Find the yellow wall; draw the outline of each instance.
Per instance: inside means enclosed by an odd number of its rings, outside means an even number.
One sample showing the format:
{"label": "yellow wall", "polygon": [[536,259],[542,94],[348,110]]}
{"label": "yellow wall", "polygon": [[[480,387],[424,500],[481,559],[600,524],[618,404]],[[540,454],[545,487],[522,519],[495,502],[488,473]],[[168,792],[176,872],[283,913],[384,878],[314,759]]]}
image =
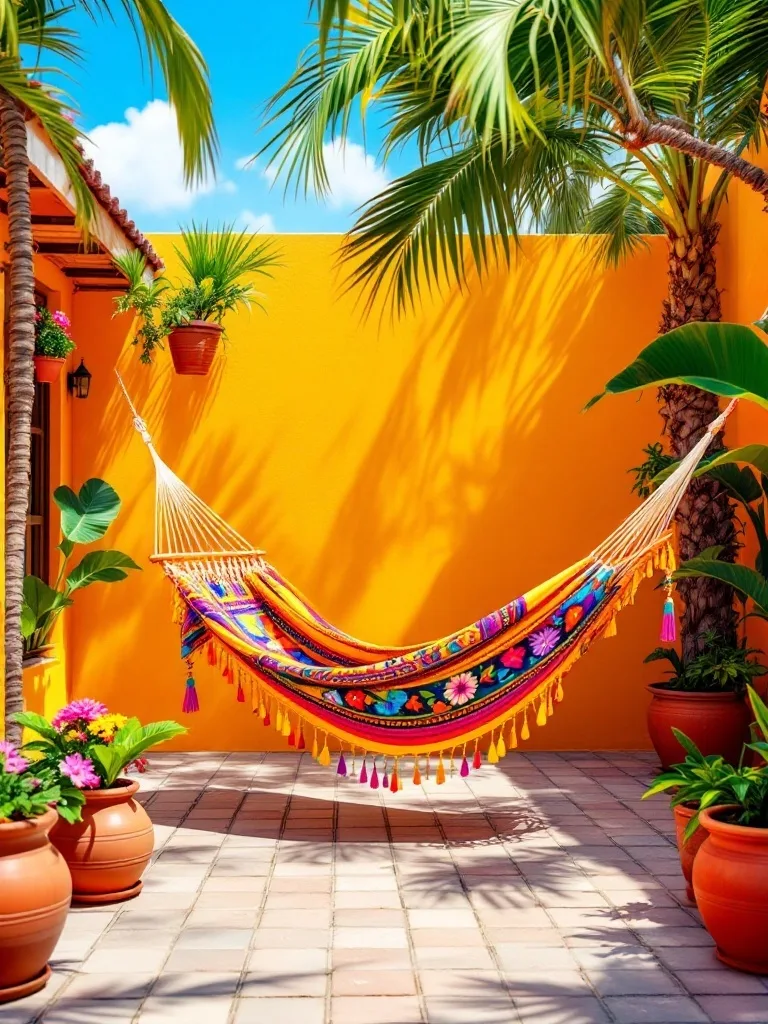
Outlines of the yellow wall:
{"label": "yellow wall", "polygon": [[[146,566],[125,583],[82,591],[71,614],[71,696],[91,695],[144,718],[179,717],[184,681],[169,586],[146,560],[152,549],[153,477],[150,461],[115,386],[114,367],[119,366],[165,460],[341,627],[372,640],[406,643],[431,638],[469,622],[572,563],[605,537],[634,506],[627,469],[639,462],[641,446],[660,435],[654,398],[606,401],[585,415],[580,408],[655,335],[665,284],[664,240],[660,240],[616,272],[597,269],[578,238],[528,238],[516,265],[465,295],[455,293],[397,324],[361,321],[352,297],[342,295],[335,267],[338,236],[280,237],[285,266],[264,287],[268,312],[239,316],[229,322],[230,339],[208,379],[176,376],[165,351],[148,370],[128,341],[130,318],[111,319],[111,297],[81,292],[74,299],[76,336],[94,379],[89,401],[73,403],[73,477],[104,476],[123,496],[123,515],[106,539]],[[655,677],[641,659],[657,643],[662,597],[647,584],[638,605],[620,616],[618,638],[598,644],[567,680],[566,700],[549,726],[534,735],[537,745],[554,748],[646,747],[644,684]],[[280,749],[286,742],[262,725],[206,665],[198,674],[202,713],[187,719],[191,732],[180,743],[190,749]],[[171,236],[152,240],[175,272]]]}

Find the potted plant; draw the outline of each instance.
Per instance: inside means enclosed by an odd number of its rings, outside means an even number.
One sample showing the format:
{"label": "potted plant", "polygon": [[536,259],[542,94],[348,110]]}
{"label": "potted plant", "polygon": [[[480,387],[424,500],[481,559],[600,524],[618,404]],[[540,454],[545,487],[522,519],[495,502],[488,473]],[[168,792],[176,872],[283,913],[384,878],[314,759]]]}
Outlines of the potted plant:
{"label": "potted plant", "polygon": [[137,781],[123,777],[123,772],[144,771],[147,763],[142,755],[151,748],[187,731],[173,721],[162,721],[142,726],[138,719],[112,713],[100,702],[85,697],[72,702],[60,710],[51,721],[31,712],[18,713],[15,718],[21,725],[34,731],[40,737],[25,744],[23,751],[39,758],[35,765],[56,773],[64,782],[82,791],[84,802],[80,821],[59,821],[51,831],[51,840],[67,862],[72,875],[74,902],[98,904],[125,900],[137,895],[142,888],[141,877],[151,856],[154,840],[153,826],[144,808],[133,799],[139,787]]}
{"label": "potted plant", "polygon": [[88,552],[75,567],[67,572],[69,560],[77,544],[89,544],[101,538],[119,513],[121,501],[114,489],[103,480],[92,478],[85,482],[77,494],[67,486],[56,488],[53,497],[61,512],[62,537],[59,548],[63,556],[56,584],[52,587],[45,581],[33,575],[25,576],[23,596],[22,623],[25,657],[40,656],[50,650],[49,638],[60,613],[73,603],[72,593],[96,582],[115,582],[126,578],[128,570],[141,568],[128,556],[116,550],[98,550]]}
{"label": "potted plant", "polygon": [[768,752],[768,708],[750,686],[749,699],[762,740],[748,745],[764,759],[760,767],[744,767],[723,779],[717,793],[702,799],[699,821],[709,835],[701,846],[693,864],[693,885],[696,901],[704,923],[716,944],[718,958],[737,969],[759,974],[768,974],[768,815],[768,765],[764,762]]}
{"label": "potted plant", "polygon": [[645,659],[646,663],[661,660],[669,661],[671,668],[667,680],[649,685],[652,698],[648,710],[648,727],[651,740],[665,772],[682,759],[685,753],[673,730],[686,734],[704,754],[720,754],[732,764],[737,763],[748,735],[749,713],[744,697],[747,686],[754,677],[764,674],[767,669],[750,657],[760,652],[755,649],[727,644],[713,631],[703,635],[704,650],[685,665],[674,648],[658,647]]}
{"label": "potted plant", "polygon": [[259,294],[247,278],[255,273],[271,276],[270,268],[278,265],[278,255],[270,241],[255,241],[252,232],[236,232],[231,224],[213,232],[193,224],[189,230],[182,230],[182,247],[174,247],[185,274],[184,278],[171,288],[163,277],[149,284],[146,261],[139,255],[117,258],[116,263],[129,279],[129,292],[117,301],[117,312],[133,309],[138,315],[140,323],[134,343],[142,345],[142,362],[150,362],[155,348],[162,347],[162,339],[167,335],[175,369],[178,374],[203,375],[208,373],[224,330],[223,320],[227,313],[256,302]]}
{"label": "potted plant", "polygon": [[60,788],[50,770],[38,770],[9,743],[0,741],[0,1003],[22,998],[42,988],[52,974],[47,962],[63,929],[72,894],[72,881],[65,861],[50,841],[49,834],[57,820],[57,811],[73,822],[77,820],[83,798],[72,786]]}
{"label": "potted plant", "polygon": [[736,768],[719,754],[704,755],[695,743],[678,730],[673,728],[674,737],[686,753],[685,760],[657,776],[643,795],[643,799],[665,792],[672,792],[670,803],[674,815],[678,848],[688,899],[695,902],[692,880],[694,859],[708,834],[699,821],[699,811],[715,804],[728,802],[734,798],[735,788],[744,786],[751,777],[751,769],[740,762]]}
{"label": "potted plant", "polygon": [[38,382],[51,384],[57,382],[67,356],[76,347],[69,334],[71,326],[69,318],[60,309],[53,312],[44,307],[38,307],[35,314],[35,352],[34,357],[35,375]]}

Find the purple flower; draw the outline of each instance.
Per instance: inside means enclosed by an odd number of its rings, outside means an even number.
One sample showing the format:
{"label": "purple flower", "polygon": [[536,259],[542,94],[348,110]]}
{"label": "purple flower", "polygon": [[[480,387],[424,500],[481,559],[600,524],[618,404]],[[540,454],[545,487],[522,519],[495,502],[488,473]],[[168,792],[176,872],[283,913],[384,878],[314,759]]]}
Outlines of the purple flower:
{"label": "purple flower", "polygon": [[82,721],[88,723],[107,713],[107,707],[101,703],[89,698],[83,698],[72,702],[59,710],[52,720],[52,727],[60,731],[63,726]]}
{"label": "purple flower", "polygon": [[21,774],[29,767],[29,761],[19,754],[18,750],[9,742],[5,741],[0,741],[0,764],[7,774]]}
{"label": "purple flower", "polygon": [[538,657],[542,657],[554,649],[560,637],[560,631],[552,626],[547,626],[530,636],[530,645],[532,653]]}
{"label": "purple flower", "polygon": [[68,776],[73,785],[79,789],[92,789],[99,788],[101,781],[95,772],[93,762],[88,758],[84,758],[79,752],[69,755],[59,763],[59,768],[63,775]]}
{"label": "purple flower", "polygon": [[61,328],[67,332],[71,325],[70,320],[64,312],[57,309],[52,315],[52,320]]}

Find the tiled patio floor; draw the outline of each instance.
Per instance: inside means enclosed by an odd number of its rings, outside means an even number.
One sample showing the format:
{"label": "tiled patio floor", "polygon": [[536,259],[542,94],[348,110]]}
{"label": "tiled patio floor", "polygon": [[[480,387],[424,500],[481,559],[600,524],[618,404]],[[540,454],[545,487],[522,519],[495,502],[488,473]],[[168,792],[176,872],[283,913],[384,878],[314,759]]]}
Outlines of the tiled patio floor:
{"label": "tiled patio floor", "polygon": [[598,1024],[768,1023],[768,981],[730,971],[716,962],[709,937],[685,901],[665,800],[639,801],[654,762],[646,754],[519,754],[438,787],[431,781],[398,793],[371,790],[297,755],[157,755],[143,783],[144,799],[157,827],[157,851],[140,897],[124,905],[73,911],[54,958],[55,978],[46,992],[0,1009],[1,1024],[335,1024]]}

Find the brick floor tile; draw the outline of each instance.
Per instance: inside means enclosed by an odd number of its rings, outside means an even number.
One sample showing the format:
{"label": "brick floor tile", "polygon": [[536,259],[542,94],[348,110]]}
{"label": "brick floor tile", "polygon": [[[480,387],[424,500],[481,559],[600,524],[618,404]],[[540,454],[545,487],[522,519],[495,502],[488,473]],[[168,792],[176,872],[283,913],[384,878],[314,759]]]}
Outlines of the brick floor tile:
{"label": "brick floor tile", "polygon": [[247,949],[214,949],[176,948],[171,953],[164,967],[165,972],[211,972],[224,973],[240,971],[245,963],[247,955]]}
{"label": "brick floor tile", "polygon": [[179,935],[175,949],[236,950],[247,948],[251,942],[252,930],[243,928],[185,928]]}
{"label": "brick floor tile", "polygon": [[471,969],[490,970],[495,969],[495,963],[488,949],[481,947],[441,947],[416,947],[414,951],[414,957],[417,967],[421,970],[437,969],[444,970]]}
{"label": "brick floor tile", "polygon": [[247,970],[252,971],[285,971],[324,973],[327,968],[329,956],[327,949],[313,948],[302,948],[261,948],[253,950],[249,955],[247,961]]}
{"label": "brick floor tile", "polygon": [[334,974],[332,980],[332,996],[409,996],[416,995],[416,982],[413,972],[397,970],[360,970],[358,971],[339,971]]}
{"label": "brick floor tile", "polygon": [[[476,1005],[468,1005],[440,997],[431,996],[426,998],[427,1018],[430,1024],[479,1024],[478,1009]],[[499,999],[497,1003],[485,1002],[482,1008],[482,1024],[519,1024],[519,1017],[510,999]]]}
{"label": "brick floor tile", "polygon": [[526,997],[515,998],[514,1004],[522,1024],[609,1024],[610,1019],[604,1008],[596,998],[588,996],[572,997],[565,995],[552,995],[548,996]]}
{"label": "brick floor tile", "polygon": [[330,941],[330,929],[272,928],[259,928],[255,931],[253,944],[255,948],[261,948],[270,949],[279,947],[294,948],[327,948]]}
{"label": "brick floor tile", "polygon": [[370,908],[340,909],[336,908],[333,917],[334,925],[338,927],[358,927],[373,928],[387,927],[406,928],[406,916],[402,909],[380,909]]}
{"label": "brick floor tile", "polygon": [[326,972],[313,972],[303,968],[291,968],[283,967],[279,969],[250,970],[244,975],[241,992],[242,996],[257,997],[321,997],[325,995],[327,984]]}
{"label": "brick floor tile", "polygon": [[[389,1024],[417,1024],[423,1020],[417,998],[410,996],[337,996],[331,1000],[331,1024]],[[297,1019],[296,1024],[306,1023]],[[261,1020],[257,1024],[264,1024]]]}
{"label": "brick floor tile", "polygon": [[504,980],[514,999],[537,996],[550,996],[554,993],[561,993],[567,997],[584,996],[593,996],[593,991],[583,974],[573,965],[572,969],[559,970],[547,969],[533,970],[527,968],[504,972]]}
{"label": "brick floor tile", "polygon": [[152,996],[145,1001],[138,1016],[138,1024],[188,1024],[226,1024],[231,1016],[232,998],[202,998],[193,990],[186,994],[178,996]]}
{"label": "brick floor tile", "polygon": [[406,928],[378,928],[374,929],[350,927],[335,927],[333,931],[333,944],[335,948],[369,948],[374,949],[397,948],[407,948],[408,944]]}
{"label": "brick floor tile", "polygon": [[490,971],[461,969],[448,972],[436,969],[419,971],[419,979],[422,990],[426,996],[450,997],[462,1001],[474,1001],[477,1006],[481,1006],[487,999],[491,1000],[501,992],[506,996],[508,989],[497,970]]}
{"label": "brick floor tile", "polygon": [[141,974],[105,973],[75,975],[65,990],[66,998],[73,1000],[107,1000],[116,999],[127,1000],[140,999],[147,995],[156,979],[156,974],[154,972]]}
{"label": "brick floor tile", "polygon": [[740,995],[702,996],[698,999],[699,1004],[715,1024],[765,1024],[768,1020],[768,992],[763,995],[756,995],[744,994]]}
{"label": "brick floor tile", "polygon": [[113,974],[122,973],[128,976],[132,974],[145,974],[160,969],[167,955],[167,951],[164,947],[158,948],[154,947],[146,948],[126,947],[122,948],[96,949],[83,963],[82,970],[86,973],[102,973]]}
{"label": "brick floor tile", "polygon": [[587,970],[587,977],[599,996],[680,995],[680,987],[670,975],[666,974],[659,965],[652,969],[621,969]]}
{"label": "brick floor tile", "polygon": [[726,996],[748,994],[766,995],[766,982],[759,977],[729,969],[723,970],[678,970],[674,972],[682,986],[692,995],[707,995]]}
{"label": "brick floor tile", "polygon": [[[683,996],[628,996],[606,997],[605,1003],[618,1024],[694,1024],[707,1024],[708,1016],[693,999]],[[734,1019],[730,1018],[728,1024],[734,1024]]]}
{"label": "brick floor tile", "polygon": [[[40,1024],[131,1024],[141,1005],[141,999],[124,999],[89,1001],[71,999],[65,996],[43,1013]],[[17,1019],[14,1015],[14,1006],[3,1006],[2,1013],[3,1024],[29,1024],[38,1018],[36,1012],[24,1022],[21,1013]]]}
{"label": "brick floor tile", "polygon": [[240,973],[218,973],[210,972],[201,977],[200,972],[178,972],[176,973],[166,973],[157,979],[151,990],[151,997],[177,997],[192,993],[200,999],[219,998],[234,996],[240,977]]}

